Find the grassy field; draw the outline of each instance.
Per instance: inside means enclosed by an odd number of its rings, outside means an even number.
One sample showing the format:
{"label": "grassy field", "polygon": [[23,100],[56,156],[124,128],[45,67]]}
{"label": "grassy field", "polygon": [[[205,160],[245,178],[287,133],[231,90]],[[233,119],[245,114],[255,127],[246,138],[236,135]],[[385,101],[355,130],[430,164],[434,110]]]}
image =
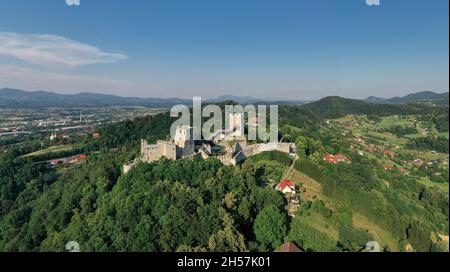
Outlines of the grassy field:
{"label": "grassy field", "polygon": [[407,143],[409,141],[403,138],[400,138],[390,133],[381,133],[372,131],[367,133],[366,132],[365,136],[373,138],[379,140],[387,142],[393,144],[403,145]]}
{"label": "grassy field", "polygon": [[425,136],[419,133],[417,134],[412,134],[406,135],[403,137],[410,139],[415,139],[425,137]]}
{"label": "grassy field", "polygon": [[24,157],[28,157],[39,156],[44,155],[50,153],[55,153],[68,151],[72,150],[73,147],[70,145],[60,145],[56,146],[52,146],[48,148],[34,152],[28,154],[23,156]]}
{"label": "grassy field", "polygon": [[401,249],[399,244],[397,240],[393,238],[391,234],[370,221],[364,216],[360,214],[354,213],[353,216],[353,224],[355,227],[368,230],[375,240],[382,246],[387,246],[390,251],[397,252]]}
{"label": "grassy field", "polygon": [[427,160],[434,160],[445,159],[447,156],[447,154],[439,153],[434,153],[425,151],[411,150],[403,150],[399,152],[402,154],[406,154],[411,155],[414,157],[421,158]]}
{"label": "grassy field", "polygon": [[[356,228],[368,230],[375,240],[379,242],[383,247],[387,246],[392,251],[400,251],[400,246],[398,242],[391,234],[370,221],[365,216],[355,213],[353,215],[353,226]],[[320,195],[322,188],[319,183],[300,172],[294,170],[289,177],[290,180],[302,185],[301,188],[306,189],[306,192],[301,192],[301,199],[314,201],[314,199],[319,198],[330,206],[334,206],[333,201],[321,195]],[[321,215],[314,212],[310,212],[309,215],[301,218],[307,223],[336,241],[339,241],[339,230],[337,225],[330,219],[325,218]]]}
{"label": "grassy field", "polygon": [[411,117],[405,117],[393,116],[389,116],[387,117],[383,117],[381,122],[380,122],[376,125],[380,128],[390,128],[396,126],[400,126],[405,127],[412,122]]}
{"label": "grassy field", "polygon": [[299,185],[301,184],[301,188],[306,190],[305,192],[301,192],[301,198],[303,199],[312,200],[319,196],[321,192],[322,188],[321,184],[315,180],[294,169],[290,174],[288,177],[288,179]]}
{"label": "grassy field", "polygon": [[449,139],[449,132],[442,132],[437,134],[439,135],[437,136],[442,137],[448,139]]}
{"label": "grassy field", "polygon": [[302,216],[302,220],[322,233],[325,234],[334,240],[337,241],[339,240],[339,228],[328,219],[325,218],[321,215],[317,213],[311,212],[310,211],[309,216]]}
{"label": "grassy field", "polygon": [[417,180],[417,181],[422,184],[429,187],[437,187],[441,189],[443,191],[447,193],[449,193],[449,183],[440,183],[432,182],[429,178],[425,177],[423,177]]}
{"label": "grassy field", "polygon": [[[323,200],[325,202],[329,202],[328,199],[321,195],[322,187],[320,183],[304,174],[294,169],[287,178],[300,186],[300,199],[303,201],[310,200],[308,201],[313,201],[318,198]],[[340,240],[339,239],[339,229],[331,220],[324,217],[320,214],[309,209],[308,215],[302,216],[302,220],[306,223],[322,233],[326,235],[336,241]]]}

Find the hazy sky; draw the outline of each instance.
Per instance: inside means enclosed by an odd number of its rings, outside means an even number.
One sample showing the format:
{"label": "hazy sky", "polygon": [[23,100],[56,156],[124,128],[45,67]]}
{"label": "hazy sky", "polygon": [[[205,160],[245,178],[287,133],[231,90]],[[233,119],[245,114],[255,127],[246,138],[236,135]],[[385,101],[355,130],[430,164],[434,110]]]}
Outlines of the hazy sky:
{"label": "hazy sky", "polygon": [[381,6],[367,6],[365,0],[133,0],[81,0],[81,6],[69,7],[64,0],[0,0],[0,87],[22,88],[28,90],[47,90],[65,93],[91,91],[129,96],[154,97],[183,97],[202,96],[206,98],[227,94],[277,98],[314,99],[330,95],[361,98],[371,95],[389,97],[423,90],[448,91],[449,81],[449,57],[448,0],[381,0]]}

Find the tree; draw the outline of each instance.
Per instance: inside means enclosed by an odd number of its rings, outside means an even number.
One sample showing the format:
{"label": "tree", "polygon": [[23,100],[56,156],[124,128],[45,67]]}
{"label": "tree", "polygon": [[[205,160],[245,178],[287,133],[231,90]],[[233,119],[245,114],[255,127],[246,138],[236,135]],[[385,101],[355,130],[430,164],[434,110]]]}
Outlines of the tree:
{"label": "tree", "polygon": [[287,220],[286,215],[274,206],[268,206],[261,211],[256,218],[253,229],[257,239],[259,242],[269,245],[273,248],[277,248],[283,241],[287,231]]}
{"label": "tree", "polygon": [[219,230],[218,232],[213,234],[209,239],[208,243],[208,247],[210,251],[219,252],[224,252],[228,251],[237,252],[242,252],[247,251],[247,247],[245,244],[245,240],[243,235],[237,231],[234,227],[234,221],[230,215],[222,207],[219,210],[220,215],[223,219],[223,229]]}
{"label": "tree", "polygon": [[300,158],[305,159],[306,159],[306,153],[307,145],[306,138],[302,136],[298,136],[295,141],[297,154]]}
{"label": "tree", "polygon": [[339,239],[343,246],[347,249],[351,251],[359,251],[363,249],[367,242],[372,241],[373,241],[373,239],[371,235],[366,231],[362,229],[357,229],[351,226],[349,226],[341,225],[339,229]]}
{"label": "tree", "polygon": [[295,141],[297,153],[298,153],[299,157],[303,159],[308,157],[312,155],[316,152],[317,152],[321,145],[321,142],[317,140],[307,137],[302,136],[298,136]]}
{"label": "tree", "polygon": [[410,225],[406,232],[408,241],[410,241],[411,244],[414,249],[419,252],[426,252],[430,251],[432,245],[431,238],[431,232],[425,227],[424,227],[422,223],[417,222],[415,223]]}

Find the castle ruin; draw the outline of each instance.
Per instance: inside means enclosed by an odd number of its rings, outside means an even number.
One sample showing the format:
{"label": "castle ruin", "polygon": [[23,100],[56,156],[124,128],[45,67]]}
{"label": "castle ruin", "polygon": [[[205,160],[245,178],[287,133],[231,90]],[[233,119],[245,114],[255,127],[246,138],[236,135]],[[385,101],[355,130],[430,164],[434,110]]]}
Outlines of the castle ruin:
{"label": "castle ruin", "polygon": [[154,162],[159,160],[164,157],[170,160],[176,160],[194,155],[195,151],[195,145],[194,140],[190,139],[193,132],[193,128],[186,126],[181,126],[177,128],[175,138],[170,142],[158,140],[156,144],[150,144],[145,140],[141,140],[141,161],[148,163]]}
{"label": "castle ruin", "polygon": [[232,141],[225,139],[213,139],[214,145],[209,141],[197,141],[197,147],[195,142],[192,138],[193,134],[193,128],[189,126],[178,126],[174,139],[170,141],[165,141],[159,140],[154,144],[150,144],[145,140],[141,140],[140,158],[124,164],[123,169],[125,174],[141,161],[145,163],[151,163],[164,158],[171,160],[178,160],[184,158],[192,158],[198,156],[204,159],[215,158],[219,160],[225,165],[236,165],[250,157],[263,152],[274,151],[279,151],[290,155],[295,156],[295,144],[291,143],[281,143],[277,142],[253,144],[249,145],[245,139],[242,140],[243,133],[243,129],[239,124],[243,123],[241,118],[235,116],[231,116],[233,123],[229,132],[239,140]]}

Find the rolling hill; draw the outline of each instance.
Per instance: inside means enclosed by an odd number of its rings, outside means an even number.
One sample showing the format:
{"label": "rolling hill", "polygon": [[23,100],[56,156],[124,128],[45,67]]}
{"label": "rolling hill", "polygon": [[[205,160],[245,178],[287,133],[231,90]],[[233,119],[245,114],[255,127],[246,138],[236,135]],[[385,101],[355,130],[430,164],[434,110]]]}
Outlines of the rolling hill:
{"label": "rolling hill", "polygon": [[351,99],[335,96],[327,97],[317,101],[300,106],[304,109],[310,110],[318,116],[324,118],[339,118],[349,114],[359,114],[383,116],[395,114],[401,115],[408,114],[412,114],[429,111],[431,107],[424,105],[418,105],[416,104],[412,105],[394,104],[374,103],[362,100]]}
{"label": "rolling hill", "polygon": [[[24,108],[73,107],[93,107],[116,106],[141,106],[159,108],[169,108],[175,105],[181,104],[188,105],[192,105],[192,100],[179,98],[151,98],[125,97],[87,92],[76,94],[58,94],[53,92],[41,91],[32,92],[14,89],[5,88],[0,90],[0,106],[11,108]],[[290,104],[297,105],[307,103],[304,101],[288,101],[282,100],[278,101],[271,99],[260,99],[253,97],[246,97],[226,95],[204,101],[207,103],[221,103],[227,101],[233,101],[242,104]]]}
{"label": "rolling hill", "polygon": [[272,104],[293,105],[301,105],[309,102],[305,100],[284,100],[269,98],[258,98],[250,96],[240,96],[226,95],[225,95],[215,98],[207,100],[207,103],[220,103],[228,101],[231,101],[242,104]]}
{"label": "rolling hill", "polygon": [[416,93],[407,95],[403,97],[382,98],[371,96],[366,99],[367,101],[375,103],[398,104],[422,103],[433,105],[449,107],[449,93],[438,93],[430,91],[424,91]]}

